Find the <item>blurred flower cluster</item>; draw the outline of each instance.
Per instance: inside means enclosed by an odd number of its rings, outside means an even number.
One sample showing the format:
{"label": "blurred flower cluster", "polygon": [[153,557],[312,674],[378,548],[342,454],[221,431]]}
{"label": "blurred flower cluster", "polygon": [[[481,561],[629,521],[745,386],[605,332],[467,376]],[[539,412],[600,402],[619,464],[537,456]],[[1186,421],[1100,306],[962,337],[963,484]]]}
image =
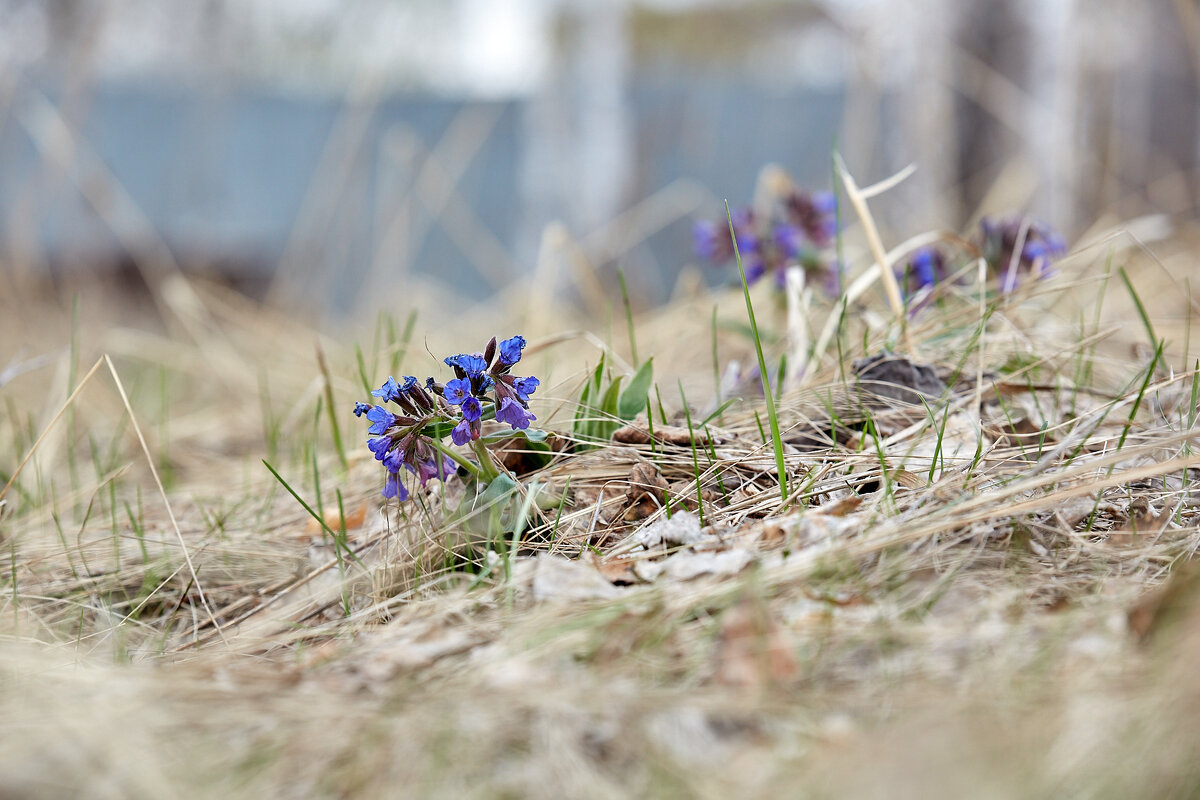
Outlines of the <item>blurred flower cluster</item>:
{"label": "blurred flower cluster", "polygon": [[422,386],[414,376],[405,376],[400,383],[390,376],[379,389],[370,392],[383,403],[391,403],[399,413],[377,404],[355,403],[354,414],[370,421],[368,446],[388,472],[382,495],[404,501],[410,496],[402,480],[402,468],[415,475],[423,487],[432,478],[444,480],[457,471],[457,463],[444,451],[441,441],[447,428],[454,446],[475,445],[480,440],[482,420],[490,418],[510,425],[513,430],[525,430],[535,418],[528,410],[529,397],[540,383],[536,377],[515,377],[509,372],[519,362],[527,341],[520,335],[498,342],[494,336],[481,353],[455,355],[443,359],[456,376],[442,385],[429,377]]}
{"label": "blurred flower cluster", "polygon": [[[1038,279],[1048,276],[1052,263],[1067,252],[1066,241],[1046,224],[1018,215],[1008,215],[1001,217],[983,217],[971,242],[987,264],[990,275],[1000,278],[999,289],[1004,295],[1013,292],[1025,275]],[[933,246],[916,250],[909,259],[897,267],[897,276],[906,297],[944,281],[954,272],[966,264],[968,257],[963,255],[955,263],[943,247]]]}
{"label": "blurred flower cluster", "polygon": [[[784,287],[786,268],[793,266],[803,267],[810,277],[819,277],[821,282],[833,291],[837,289],[838,265],[833,248],[837,232],[836,197],[830,192],[807,192],[794,188],[776,200],[765,213],[747,207],[731,211],[732,224],[747,281],[752,284],[767,274],[772,275],[778,287]],[[714,221],[704,220],[695,223],[693,229],[693,248],[696,256],[715,265],[728,264],[735,256],[727,220]]]}
{"label": "blurred flower cluster", "polygon": [[978,241],[981,253],[988,264],[992,274],[1001,277],[1000,290],[1004,293],[1012,292],[1016,287],[1022,272],[1041,279],[1049,274],[1050,264],[1067,252],[1066,242],[1062,237],[1046,225],[1020,216],[1011,215],[1001,218],[984,217],[980,222]]}

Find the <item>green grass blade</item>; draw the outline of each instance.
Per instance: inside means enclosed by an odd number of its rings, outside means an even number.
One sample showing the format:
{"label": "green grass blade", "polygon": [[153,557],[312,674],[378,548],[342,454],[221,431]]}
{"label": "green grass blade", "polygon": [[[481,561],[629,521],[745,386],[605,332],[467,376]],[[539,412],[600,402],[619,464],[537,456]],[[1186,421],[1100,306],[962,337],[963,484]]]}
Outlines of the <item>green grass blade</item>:
{"label": "green grass blade", "polygon": [[777,411],[769,380],[767,368],[744,267],[740,256],[740,252],[733,227],[732,218],[728,203],[726,203],[727,220],[744,295],[748,316],[752,331],[766,406],[777,467],[779,484],[782,503],[788,499],[786,467]]}
{"label": "green grass blade", "polygon": [[1155,332],[1147,311],[1126,272],[1124,268],[1120,266],[1118,273],[1126,287],[1136,307],[1139,316],[1146,330],[1149,337],[1151,346],[1157,348],[1159,344],[1159,340]]}
{"label": "green grass blade", "polygon": [[634,363],[639,363],[634,322],[626,281],[623,270],[618,269],[617,272],[628,329],[631,355]]}
{"label": "green grass blade", "polygon": [[[285,489],[317,522],[323,531],[336,541],[337,535],[326,523],[322,516],[307,503],[266,459],[261,459],[264,465]],[[361,566],[365,566],[352,551],[347,554]]]}
{"label": "green grass blade", "polygon": [[678,386],[687,424],[694,471],[694,477],[696,489],[697,511],[700,526],[705,527],[704,517],[703,500],[701,481],[701,473],[694,430],[689,406],[685,397],[682,381],[678,381]]}
{"label": "green grass blade", "polygon": [[363,352],[360,345],[355,343],[355,354],[359,378],[364,391],[364,396],[369,397],[372,390]]}
{"label": "green grass blade", "polygon": [[348,470],[349,466],[337,418],[337,409],[335,405],[331,376],[323,350],[318,342],[314,343],[316,357],[324,382],[323,393],[334,446],[344,470]]}

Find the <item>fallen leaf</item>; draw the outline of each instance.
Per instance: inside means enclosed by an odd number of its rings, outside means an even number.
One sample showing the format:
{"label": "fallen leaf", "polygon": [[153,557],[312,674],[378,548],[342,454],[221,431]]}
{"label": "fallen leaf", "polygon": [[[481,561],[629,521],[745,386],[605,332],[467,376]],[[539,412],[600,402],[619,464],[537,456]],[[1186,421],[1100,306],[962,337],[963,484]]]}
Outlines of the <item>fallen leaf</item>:
{"label": "fallen leaf", "polygon": [[629,505],[622,515],[623,520],[631,522],[644,519],[663,507],[668,487],[667,482],[653,465],[644,461],[639,461],[632,467],[628,480],[629,484],[625,494]]}
{"label": "fallen leaf", "polygon": [[1055,438],[1027,417],[1022,417],[1014,422],[986,426],[984,430],[991,437],[1002,447],[1037,447],[1041,445],[1050,445],[1056,442]]}
{"label": "fallen leaf", "polygon": [[1097,510],[1095,497],[1090,495],[1068,499],[1058,505],[1054,512],[1065,527],[1073,530],[1083,521],[1088,518]]}
{"label": "fallen leaf", "polygon": [[680,552],[668,557],[662,563],[662,571],[667,577],[681,581],[688,581],[704,575],[721,576],[732,576],[739,573],[757,559],[751,550],[743,548],[729,550],[714,552]]}
{"label": "fallen leaf", "polygon": [[777,523],[769,523],[763,525],[759,533],[757,541],[760,547],[768,549],[780,546],[787,540],[787,532],[782,526]]}
{"label": "fallen leaf", "polygon": [[[360,527],[365,520],[367,509],[367,503],[362,503],[357,509],[345,517],[345,529],[350,530]],[[337,508],[326,508],[323,515],[324,524],[331,530],[337,532],[341,529],[342,523],[341,516]],[[309,518],[305,531],[306,535],[315,535],[321,533],[322,529],[315,519]]]}
{"label": "fallen leaf", "polygon": [[888,473],[891,480],[900,486],[909,489],[915,489],[922,488],[925,484],[925,480],[910,471],[903,469],[897,469]]}
{"label": "fallen leaf", "polygon": [[547,554],[539,554],[536,561],[532,583],[533,596],[536,602],[556,601],[561,602],[573,602],[620,597],[621,591],[602,575],[594,565]]}
{"label": "fallen leaf", "polygon": [[938,376],[936,368],[930,365],[918,364],[904,357],[885,352],[874,356],[854,361],[853,368],[861,395],[869,401],[875,398],[887,398],[919,406],[923,401],[936,401],[946,392],[946,385]]}
{"label": "fallen leaf", "polygon": [[[668,488],[668,494],[673,509],[681,506],[689,511],[693,512],[697,510],[697,500],[694,480],[685,479],[671,483]],[[702,489],[701,496],[706,505],[722,501],[722,496],[718,493],[709,489]]]}
{"label": "fallen leaf", "polygon": [[[655,424],[653,428],[653,439],[663,444],[686,447],[710,445],[710,441],[718,444],[724,440],[719,437],[710,438],[707,432],[698,430],[693,433],[685,427]],[[613,441],[629,444],[649,444],[651,440],[651,431],[644,414],[639,416],[633,422],[617,429],[613,434]]]}
{"label": "fallen leaf", "polygon": [[638,577],[633,568],[634,562],[627,558],[620,556],[609,558],[601,558],[593,554],[593,563],[596,569],[606,580],[615,585],[630,585],[638,582]]}
{"label": "fallen leaf", "polygon": [[658,520],[644,527],[633,535],[633,541],[648,549],[664,546],[690,545],[703,541],[708,537],[702,533],[698,518],[690,512],[676,511],[671,517]]}
{"label": "fallen leaf", "polygon": [[653,464],[645,461],[635,463],[629,474],[629,486],[625,494],[630,502],[635,502],[646,496],[652,497],[660,502],[664,500],[668,484]]}
{"label": "fallen leaf", "polygon": [[854,511],[864,502],[864,498],[858,495],[850,495],[834,502],[825,505],[820,507],[820,513],[827,516],[838,517],[843,517]]}

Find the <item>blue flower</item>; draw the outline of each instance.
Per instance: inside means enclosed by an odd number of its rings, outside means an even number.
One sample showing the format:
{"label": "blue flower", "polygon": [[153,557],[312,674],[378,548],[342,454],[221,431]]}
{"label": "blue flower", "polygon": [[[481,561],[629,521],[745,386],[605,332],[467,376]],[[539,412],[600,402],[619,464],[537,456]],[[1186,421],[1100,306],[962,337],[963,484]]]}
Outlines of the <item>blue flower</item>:
{"label": "blue flower", "polygon": [[540,381],[535,377],[531,377],[520,378],[513,383],[513,387],[518,397],[523,404],[527,404],[529,400],[529,395],[533,394],[538,386],[540,385]]}
{"label": "blue flower", "polygon": [[482,405],[478,398],[471,396],[467,396],[461,403],[461,410],[463,419],[469,422],[476,422],[480,420],[482,415]]}
{"label": "blue flower", "polygon": [[367,419],[372,423],[368,430],[369,434],[377,435],[384,434],[386,430],[396,423],[397,417],[380,406],[377,405],[370,408],[366,413]]}
{"label": "blue flower", "polygon": [[382,398],[385,402],[398,400],[403,395],[393,376],[389,376],[380,389],[374,390],[370,393],[374,396]]}
{"label": "blue flower", "polygon": [[397,471],[389,471],[385,480],[383,495],[385,499],[393,497],[397,498],[398,502],[403,502],[408,499],[409,493],[400,478],[400,473]]}
{"label": "blue flower", "polygon": [[447,382],[443,391],[443,396],[451,405],[460,405],[468,398],[472,396],[471,393],[472,390],[470,380],[465,379],[453,379]]}
{"label": "blue flower", "polygon": [[471,389],[470,393],[480,397],[493,385],[493,379],[486,371],[488,367],[487,361],[479,354],[461,354],[444,359],[445,363],[453,368],[457,378],[470,380]]}
{"label": "blue flower", "polygon": [[765,274],[766,270],[763,260],[756,255],[752,257],[743,259],[743,266],[746,276],[746,283],[753,284]]}
{"label": "blue flower", "polygon": [[[1036,268],[1053,260],[1065,254],[1067,248],[1064,240],[1052,231],[1041,227],[1036,232],[1038,238],[1029,237],[1022,250],[1022,259]],[[1031,234],[1035,232],[1033,227],[1030,228]]]}
{"label": "blue flower", "polygon": [[517,335],[503,341],[499,342],[499,353],[500,363],[509,366],[513,365],[520,361],[522,355],[522,351],[526,345],[526,341],[523,336]]}
{"label": "blue flower", "polygon": [[473,435],[473,427],[471,421],[464,418],[451,430],[451,440],[457,446],[462,446],[472,441]]}
{"label": "blue flower", "polygon": [[510,424],[513,430],[523,430],[528,428],[530,422],[536,420],[536,417],[524,409],[520,403],[510,397],[503,397],[497,410],[495,417],[497,421]]}
{"label": "blue flower", "polygon": [[454,356],[446,357],[444,361],[447,365],[463,371],[466,376],[473,376],[481,374],[488,366],[481,355],[469,354],[460,354]]}
{"label": "blue flower", "polygon": [[796,189],[783,202],[789,221],[802,229],[809,241],[819,248],[829,247],[837,232],[836,209],[836,198],[831,192],[819,192],[807,193]]}
{"label": "blue flower", "polygon": [[414,467],[411,463],[405,466],[418,477],[423,487],[430,479],[437,478],[443,480],[456,473],[457,466],[452,459],[440,454],[433,454],[418,461]]}
{"label": "blue flower", "polygon": [[761,263],[760,247],[760,240],[758,236],[751,232],[745,232],[735,231],[736,237],[737,251],[736,255],[741,257],[744,265],[754,260],[756,260]]}
{"label": "blue flower", "polygon": [[[1053,260],[1066,253],[1066,241],[1047,225],[1016,215],[999,218],[985,217],[979,221],[979,234],[977,240],[982,254],[994,273],[1002,277],[1000,289],[1001,293],[1008,293],[1016,289],[1020,270],[1028,270],[1040,278],[1046,275]],[[1020,253],[1016,254],[1017,242],[1021,242]]]}
{"label": "blue flower", "polygon": [[941,273],[943,268],[941,253],[933,248],[921,248],[912,255],[909,261],[909,275],[912,283],[908,288],[911,293],[923,288],[932,287],[942,279]]}
{"label": "blue flower", "polygon": [[380,437],[382,438],[369,439],[367,443],[369,449],[374,453],[376,460],[382,461],[387,454],[389,449],[393,443],[392,437]]}
{"label": "blue flower", "polygon": [[391,449],[386,451],[380,461],[389,471],[397,471],[405,464],[407,453],[405,449],[401,446],[396,446]]}
{"label": "blue flower", "polygon": [[461,404],[462,420],[451,430],[451,438],[455,445],[461,446],[478,439],[481,432],[482,404],[479,399],[473,396],[467,396]]}
{"label": "blue flower", "polygon": [[386,498],[397,498],[402,501],[411,496],[400,475],[406,470],[418,478],[422,486],[434,477],[443,480],[456,473],[457,465],[425,431],[449,424],[451,441],[459,447],[480,439],[485,397],[495,402],[495,418],[517,430],[526,429],[535,418],[527,409],[530,396],[540,384],[538,378],[509,375],[511,367],[520,361],[527,342],[523,336],[515,335],[500,342],[493,336],[482,353],[460,354],[446,358],[444,362],[454,370],[455,376],[443,385],[430,377],[422,384],[413,376],[404,376],[399,384],[391,376],[373,395],[385,402],[394,402],[401,408],[396,414],[380,405],[355,404],[355,413],[369,421],[367,446],[388,472],[383,491]]}
{"label": "blue flower", "polygon": [[803,231],[797,226],[786,223],[780,223],[774,227],[774,238],[776,245],[785,258],[794,259],[799,257],[804,247],[805,239]]}

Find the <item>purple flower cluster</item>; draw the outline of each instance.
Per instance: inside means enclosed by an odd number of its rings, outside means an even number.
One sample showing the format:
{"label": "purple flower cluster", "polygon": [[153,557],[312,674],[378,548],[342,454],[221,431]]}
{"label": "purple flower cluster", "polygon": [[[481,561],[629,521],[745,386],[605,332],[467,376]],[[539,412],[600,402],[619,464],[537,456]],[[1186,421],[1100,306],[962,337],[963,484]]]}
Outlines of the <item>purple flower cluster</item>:
{"label": "purple flower cluster", "polygon": [[925,288],[930,288],[944,280],[948,274],[946,259],[941,250],[935,247],[924,247],[913,252],[908,261],[897,269],[897,277],[905,297],[910,297]]}
{"label": "purple flower cluster", "polygon": [[[838,265],[831,251],[837,232],[835,195],[828,192],[805,192],[795,188],[782,198],[764,215],[749,209],[738,209],[731,212],[732,224],[747,281],[752,283],[769,273],[774,275],[778,286],[783,287],[786,267],[801,265],[808,272],[822,272],[828,276],[836,273]],[[735,255],[727,221],[704,221],[695,222],[693,229],[693,250],[698,257],[715,264],[727,264]]]}
{"label": "purple flower cluster", "polygon": [[454,370],[455,378],[439,385],[431,376],[422,386],[414,376],[404,376],[400,384],[390,376],[379,389],[370,392],[382,402],[395,404],[401,413],[394,413],[383,406],[357,402],[353,410],[356,416],[365,416],[370,423],[368,446],[389,473],[382,492],[385,498],[395,497],[400,501],[406,500],[410,494],[400,479],[402,467],[417,476],[422,486],[434,477],[444,480],[457,471],[456,463],[435,447],[429,431],[439,423],[453,424],[450,433],[453,444],[462,446],[480,439],[482,421],[486,413],[493,412],[496,420],[508,424],[515,430],[526,429],[535,418],[528,410],[529,397],[540,383],[536,377],[516,377],[508,373],[519,360],[527,341],[520,335],[499,342],[492,337],[483,353],[454,355],[443,360]]}
{"label": "purple flower cluster", "polygon": [[[1000,277],[1000,291],[1005,294],[1014,291],[1022,274],[1029,274],[1038,279],[1049,275],[1051,263],[1067,252],[1065,240],[1048,226],[1017,215],[1010,215],[1002,218],[983,217],[973,241],[992,274]],[[934,246],[917,249],[907,261],[896,267],[897,278],[906,297],[911,297],[922,289],[929,288],[947,279],[952,272],[966,263],[966,256],[953,264],[944,247]]]}
{"label": "purple flower cluster", "polygon": [[494,337],[481,354],[462,354],[446,358],[445,363],[453,369],[456,377],[443,387],[433,386],[450,405],[458,407],[462,418],[450,434],[455,445],[464,445],[479,438],[483,404],[491,391],[497,421],[508,424],[515,430],[527,429],[530,422],[536,419],[528,410],[529,395],[535,391],[540,381],[535,377],[517,377],[510,374],[511,368],[520,361],[526,342],[522,336],[515,336],[498,343]]}
{"label": "purple flower cluster", "polygon": [[993,273],[1001,278],[1000,292],[1009,293],[1015,290],[1020,273],[1025,272],[1037,278],[1046,277],[1052,262],[1066,253],[1067,248],[1065,240],[1045,224],[1017,215],[1012,215],[1000,218],[985,217],[980,221],[977,241],[982,255]]}

